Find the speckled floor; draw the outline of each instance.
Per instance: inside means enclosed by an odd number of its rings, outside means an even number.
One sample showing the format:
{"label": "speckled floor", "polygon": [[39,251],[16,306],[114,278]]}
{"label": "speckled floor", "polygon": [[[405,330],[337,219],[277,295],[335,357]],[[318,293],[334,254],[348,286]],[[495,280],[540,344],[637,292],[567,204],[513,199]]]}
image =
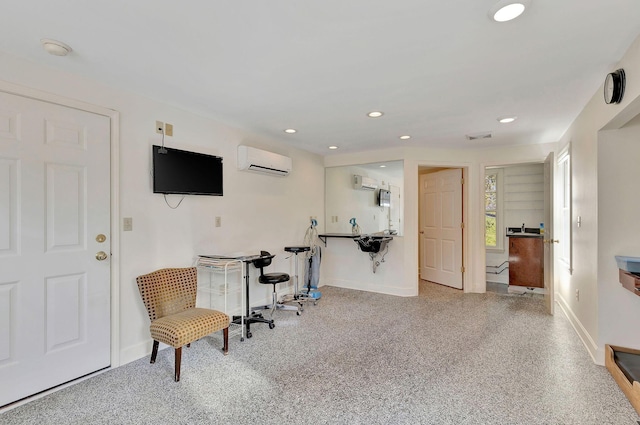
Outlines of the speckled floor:
{"label": "speckled floor", "polygon": [[457,424],[635,424],[640,419],[604,367],[594,365],[566,318],[559,312],[554,318],[545,314],[543,299],[490,293],[464,295],[459,291],[423,282],[420,297],[403,298],[323,286],[323,298],[317,306],[308,306],[300,318],[291,312],[277,312],[275,330],[260,324],[252,325],[253,338],[240,342],[236,336],[230,342],[230,353],[226,358],[220,353],[221,337],[206,338],[184,349],[181,382],[172,382],[173,350],[160,351],[156,365],[149,365],[147,357],[1,414],[0,424]]}

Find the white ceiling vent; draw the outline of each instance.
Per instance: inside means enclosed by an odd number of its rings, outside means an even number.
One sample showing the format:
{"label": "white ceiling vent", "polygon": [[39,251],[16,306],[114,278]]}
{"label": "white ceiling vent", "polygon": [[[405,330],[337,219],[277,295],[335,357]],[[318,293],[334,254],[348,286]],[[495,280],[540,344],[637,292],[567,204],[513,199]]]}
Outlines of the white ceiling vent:
{"label": "white ceiling vent", "polygon": [[240,145],[238,148],[238,170],[252,171],[281,176],[286,176],[292,171],[292,162],[291,158],[282,155],[248,146]]}
{"label": "white ceiling vent", "polygon": [[480,132],[482,133],[467,134],[466,137],[469,140],[488,139],[492,139],[492,133],[490,132]]}

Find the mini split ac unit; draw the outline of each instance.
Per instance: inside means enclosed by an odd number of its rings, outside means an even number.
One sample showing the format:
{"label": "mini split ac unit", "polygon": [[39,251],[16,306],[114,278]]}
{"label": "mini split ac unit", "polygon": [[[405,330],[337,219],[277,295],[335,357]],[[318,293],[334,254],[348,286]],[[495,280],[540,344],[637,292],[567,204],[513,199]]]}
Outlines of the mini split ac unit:
{"label": "mini split ac unit", "polygon": [[243,170],[264,173],[281,176],[286,176],[292,171],[292,158],[271,152],[247,146],[241,145],[238,148],[238,169]]}
{"label": "mini split ac unit", "polygon": [[359,175],[354,175],[354,189],[361,190],[373,190],[377,189],[378,185],[376,180],[368,177],[364,177]]}

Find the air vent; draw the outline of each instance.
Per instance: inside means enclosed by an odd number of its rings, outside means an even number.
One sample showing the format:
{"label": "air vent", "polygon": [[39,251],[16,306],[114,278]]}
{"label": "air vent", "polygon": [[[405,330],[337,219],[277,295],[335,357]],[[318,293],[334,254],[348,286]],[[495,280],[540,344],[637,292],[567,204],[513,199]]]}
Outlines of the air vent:
{"label": "air vent", "polygon": [[466,137],[468,140],[489,139],[493,137],[492,136],[491,132],[483,132],[481,133],[467,134]]}

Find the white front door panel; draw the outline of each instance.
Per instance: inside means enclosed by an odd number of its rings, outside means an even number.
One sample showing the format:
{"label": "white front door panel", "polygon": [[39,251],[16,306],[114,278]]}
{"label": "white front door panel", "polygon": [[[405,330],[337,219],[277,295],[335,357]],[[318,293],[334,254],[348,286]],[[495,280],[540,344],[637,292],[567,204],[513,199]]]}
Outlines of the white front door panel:
{"label": "white front door panel", "polygon": [[[95,256],[98,251],[110,252],[110,121],[108,117],[10,94],[0,92],[0,383],[0,406],[4,405],[108,366],[110,362],[110,260],[98,261]],[[95,239],[98,234],[107,235],[107,241],[100,243]]]}

